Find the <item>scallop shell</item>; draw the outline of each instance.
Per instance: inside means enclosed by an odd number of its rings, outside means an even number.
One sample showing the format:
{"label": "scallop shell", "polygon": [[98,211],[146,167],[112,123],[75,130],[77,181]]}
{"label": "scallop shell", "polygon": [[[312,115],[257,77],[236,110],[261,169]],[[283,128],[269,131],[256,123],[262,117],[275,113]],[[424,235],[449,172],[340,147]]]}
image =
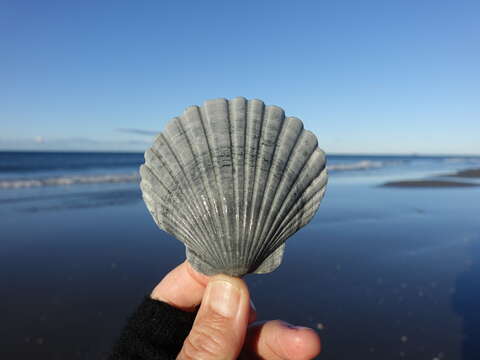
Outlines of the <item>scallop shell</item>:
{"label": "scallop shell", "polygon": [[231,100],[219,99],[206,101],[202,107],[192,106],[185,109],[183,115],[173,118],[156,138],[151,148],[145,152],[145,162],[140,169],[142,194],[147,207],[158,226],[185,244],[187,259],[196,270],[208,275],[220,273],[239,276],[249,273],[269,273],[281,264],[286,239],[309,222],[316,212],[326,189],[327,177],[325,153],[317,147],[317,136],[303,128],[303,123],[296,117],[285,117],[284,110],[276,106],[267,106],[261,101],[238,97]]}

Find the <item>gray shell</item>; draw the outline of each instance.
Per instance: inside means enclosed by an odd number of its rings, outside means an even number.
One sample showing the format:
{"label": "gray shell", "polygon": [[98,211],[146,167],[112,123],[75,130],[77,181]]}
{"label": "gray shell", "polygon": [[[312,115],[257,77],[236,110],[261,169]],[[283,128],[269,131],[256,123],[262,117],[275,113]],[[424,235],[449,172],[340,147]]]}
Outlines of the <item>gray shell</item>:
{"label": "gray shell", "polygon": [[160,228],[171,234],[186,245],[187,259],[195,269],[207,275],[222,273],[239,277],[247,273],[269,273],[281,264],[286,239],[309,222],[317,210],[326,188],[327,178],[325,153],[317,147],[316,135],[304,129],[301,120],[294,117],[285,117],[283,110],[276,106],[267,106],[260,100],[249,100],[239,97],[231,100],[219,99],[206,101],[202,107],[192,106],[185,109],[183,115],[173,118],[156,138],[152,146],[145,154],[145,162],[140,169],[143,198],[153,218]]}

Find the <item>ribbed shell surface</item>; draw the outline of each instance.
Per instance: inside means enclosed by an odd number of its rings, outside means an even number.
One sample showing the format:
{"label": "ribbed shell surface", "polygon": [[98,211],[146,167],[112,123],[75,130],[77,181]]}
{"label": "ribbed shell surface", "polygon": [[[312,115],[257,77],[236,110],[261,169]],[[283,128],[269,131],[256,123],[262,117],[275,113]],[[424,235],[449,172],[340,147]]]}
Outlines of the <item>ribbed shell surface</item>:
{"label": "ribbed shell surface", "polygon": [[173,118],[156,138],[152,146],[145,154],[145,163],[141,167],[141,187],[144,200],[153,218],[160,228],[171,234],[186,245],[187,259],[196,270],[208,275],[220,273],[239,276],[252,272],[265,273],[273,271],[281,263],[286,239],[309,222],[317,210],[326,188],[327,178],[325,154],[318,148],[315,134],[303,129],[302,121],[294,117],[285,117],[284,111],[276,106],[266,106],[261,100],[249,100],[239,97],[231,100],[219,99],[206,101],[202,107],[194,106],[188,107],[181,116]]}

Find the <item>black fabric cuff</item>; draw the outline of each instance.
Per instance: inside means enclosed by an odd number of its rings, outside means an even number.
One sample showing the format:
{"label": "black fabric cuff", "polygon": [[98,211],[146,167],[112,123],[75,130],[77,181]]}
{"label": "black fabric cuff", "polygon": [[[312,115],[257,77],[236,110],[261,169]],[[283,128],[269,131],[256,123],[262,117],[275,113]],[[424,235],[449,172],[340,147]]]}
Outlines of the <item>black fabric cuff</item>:
{"label": "black fabric cuff", "polygon": [[152,360],[175,359],[191,329],[197,312],[186,312],[180,310],[160,301],[153,300],[147,296],[129,319],[108,360]]}

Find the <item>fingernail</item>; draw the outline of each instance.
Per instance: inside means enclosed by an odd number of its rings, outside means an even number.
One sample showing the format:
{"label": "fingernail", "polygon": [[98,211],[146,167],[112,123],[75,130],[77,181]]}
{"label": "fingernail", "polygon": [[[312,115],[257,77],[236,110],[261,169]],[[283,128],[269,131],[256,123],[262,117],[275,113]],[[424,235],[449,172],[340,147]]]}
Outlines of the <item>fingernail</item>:
{"label": "fingernail", "polygon": [[208,292],[207,301],[211,309],[221,315],[225,317],[230,318],[234,317],[237,313],[239,307],[240,299],[240,293],[238,289],[230,283],[226,281],[216,280],[208,284]]}
{"label": "fingernail", "polygon": [[250,305],[253,311],[256,311],[256,308],[252,300],[250,298]]}
{"label": "fingernail", "polygon": [[297,330],[301,328],[302,327],[291,325],[293,324],[288,323],[284,321],[282,321],[282,325],[287,328],[293,330]]}

